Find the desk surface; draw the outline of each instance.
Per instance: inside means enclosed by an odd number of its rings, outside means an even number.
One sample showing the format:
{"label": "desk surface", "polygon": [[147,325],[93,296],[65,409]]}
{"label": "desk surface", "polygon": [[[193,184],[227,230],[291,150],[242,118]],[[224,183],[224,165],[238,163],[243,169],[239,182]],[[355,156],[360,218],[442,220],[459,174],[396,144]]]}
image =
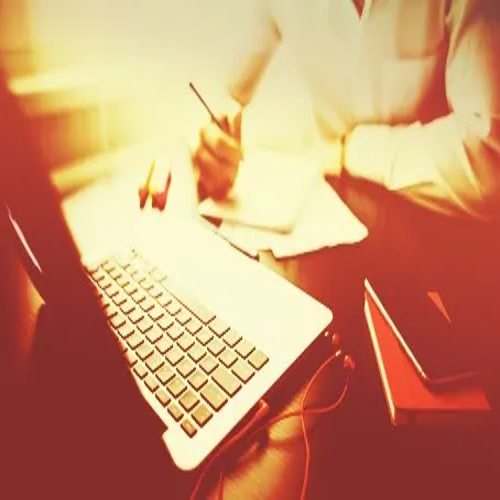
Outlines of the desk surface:
{"label": "desk surface", "polygon": [[[352,377],[346,399],[338,411],[310,422],[311,466],[308,491],[310,498],[330,498],[338,494],[346,494],[351,498],[369,494],[397,496],[420,492],[435,497],[438,491],[463,494],[467,487],[474,492],[479,485],[489,488],[491,470],[489,436],[477,429],[415,429],[397,430],[391,427],[373,351],[363,318],[363,281],[366,269],[371,264],[370,241],[359,245],[339,247],[296,258],[277,261],[268,253],[261,254],[261,262],[329,306],[335,313],[335,327],[341,336],[343,348],[354,356],[357,367]],[[225,464],[224,498],[299,498],[304,468],[304,450],[299,419],[292,419],[276,426],[270,434],[265,446],[253,446],[236,462]],[[127,174],[128,181],[111,179],[107,185],[93,189],[95,205],[88,205],[88,196],[76,196],[66,201],[65,208],[68,221],[81,249],[85,251],[128,230],[124,222],[130,217],[158,216],[149,212],[139,213],[136,189],[149,164],[148,157],[141,168],[131,169]],[[184,160],[173,158],[174,178],[168,208],[170,214],[181,214],[194,209],[194,195],[191,173],[180,167]],[[294,389],[271,403],[278,412],[297,408],[310,373],[305,370],[293,372]],[[339,393],[342,370],[334,369],[320,379],[314,393],[323,401],[329,401]],[[216,481],[213,481],[212,495],[216,496]]]}

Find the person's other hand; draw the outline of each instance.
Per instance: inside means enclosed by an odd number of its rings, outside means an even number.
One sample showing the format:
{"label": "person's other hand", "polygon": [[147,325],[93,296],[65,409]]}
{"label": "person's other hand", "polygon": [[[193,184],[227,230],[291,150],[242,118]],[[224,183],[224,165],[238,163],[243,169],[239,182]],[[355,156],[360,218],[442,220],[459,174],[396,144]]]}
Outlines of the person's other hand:
{"label": "person's other hand", "polygon": [[218,119],[222,126],[222,131],[214,120],[200,130],[199,141],[193,155],[193,161],[200,195],[218,199],[223,198],[227,195],[234,184],[243,154],[241,139],[242,117],[242,110],[239,106],[234,112],[227,113]]}

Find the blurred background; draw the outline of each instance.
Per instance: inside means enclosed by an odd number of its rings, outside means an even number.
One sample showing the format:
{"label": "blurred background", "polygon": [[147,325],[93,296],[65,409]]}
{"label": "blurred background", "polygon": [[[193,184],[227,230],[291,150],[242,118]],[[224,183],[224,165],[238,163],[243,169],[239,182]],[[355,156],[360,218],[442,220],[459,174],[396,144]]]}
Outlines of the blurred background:
{"label": "blurred background", "polygon": [[[255,19],[252,1],[216,0],[144,0],[133,2],[120,2],[116,0],[0,0],[0,62],[8,76],[11,89],[18,95],[34,122],[47,163],[54,173],[74,171],[74,178],[99,175],[100,171],[86,172],[81,162],[133,145],[155,142],[170,147],[182,142],[187,134],[197,133],[199,126],[207,120],[205,112],[189,91],[188,82],[193,79],[215,108],[219,97],[224,92],[231,69],[251,43]],[[244,139],[247,144],[263,146],[302,148],[312,141],[313,123],[307,94],[284,45],[274,59],[245,119]],[[103,163],[99,170],[105,171],[110,166]]]}

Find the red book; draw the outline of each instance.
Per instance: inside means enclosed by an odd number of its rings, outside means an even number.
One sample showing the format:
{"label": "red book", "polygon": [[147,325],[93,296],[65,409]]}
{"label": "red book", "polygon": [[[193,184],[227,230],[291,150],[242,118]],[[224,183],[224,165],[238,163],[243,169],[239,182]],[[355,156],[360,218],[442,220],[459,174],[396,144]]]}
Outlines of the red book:
{"label": "red book", "polygon": [[401,347],[395,334],[387,313],[368,280],[365,280],[365,316],[376,356],[377,362],[392,423],[396,425],[415,424],[433,424],[484,420],[488,418],[490,407],[484,392],[480,385],[476,382],[444,391],[434,392],[428,388],[421,379],[413,365]]}

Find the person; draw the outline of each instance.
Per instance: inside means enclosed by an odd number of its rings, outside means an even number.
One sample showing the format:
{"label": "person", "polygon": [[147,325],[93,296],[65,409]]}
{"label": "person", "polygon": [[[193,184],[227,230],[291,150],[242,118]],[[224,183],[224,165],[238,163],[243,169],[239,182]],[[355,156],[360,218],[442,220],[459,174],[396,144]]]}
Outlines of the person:
{"label": "person", "polygon": [[405,0],[377,1],[270,0],[256,2],[253,34],[228,81],[229,106],[221,115],[222,129],[211,122],[202,128],[192,156],[201,194],[217,198],[226,197],[235,181],[242,158],[242,131],[245,113],[267,68],[280,43],[288,43],[309,90],[317,125],[321,166],[349,207],[370,228],[366,256],[367,273],[382,267],[427,290],[443,290],[452,316],[463,331],[472,336],[471,349],[484,364],[485,382],[493,406],[500,409],[500,391],[496,390],[500,363],[500,340],[496,332],[500,327],[494,291],[500,277],[498,255],[500,248],[500,68],[500,9],[494,0]]}
{"label": "person", "polygon": [[242,118],[268,65],[281,42],[289,44],[310,92],[323,151],[321,157],[324,170],[335,177],[344,172],[356,178],[367,179],[402,194],[416,203],[436,212],[483,219],[497,218],[500,199],[500,66],[497,61],[500,45],[500,10],[493,0],[393,0],[388,2],[349,0],[337,1],[261,0],[256,3],[256,20],[253,39],[244,45],[246,49],[228,82],[228,92],[235,105],[220,118],[227,126],[221,130],[213,122],[203,127],[193,157],[201,189],[209,196],[224,197],[234,183],[242,155]]}
{"label": "person", "polygon": [[[174,465],[161,437],[165,427],[140,394],[126,365],[114,336],[111,332],[80,263],[80,258],[60,208],[56,192],[50,181],[47,167],[40,152],[30,123],[17,100],[9,91],[5,78],[0,74],[0,273],[0,397],[2,401],[0,412],[0,467],[2,471],[0,494],[3,498],[137,498],[170,495],[174,498],[187,498],[193,478],[182,474]],[[26,313],[21,302],[27,281],[22,279],[21,266],[9,230],[7,206],[22,228],[42,268],[51,279],[43,282],[50,299],[42,306],[32,336],[33,322],[22,321]]]}

